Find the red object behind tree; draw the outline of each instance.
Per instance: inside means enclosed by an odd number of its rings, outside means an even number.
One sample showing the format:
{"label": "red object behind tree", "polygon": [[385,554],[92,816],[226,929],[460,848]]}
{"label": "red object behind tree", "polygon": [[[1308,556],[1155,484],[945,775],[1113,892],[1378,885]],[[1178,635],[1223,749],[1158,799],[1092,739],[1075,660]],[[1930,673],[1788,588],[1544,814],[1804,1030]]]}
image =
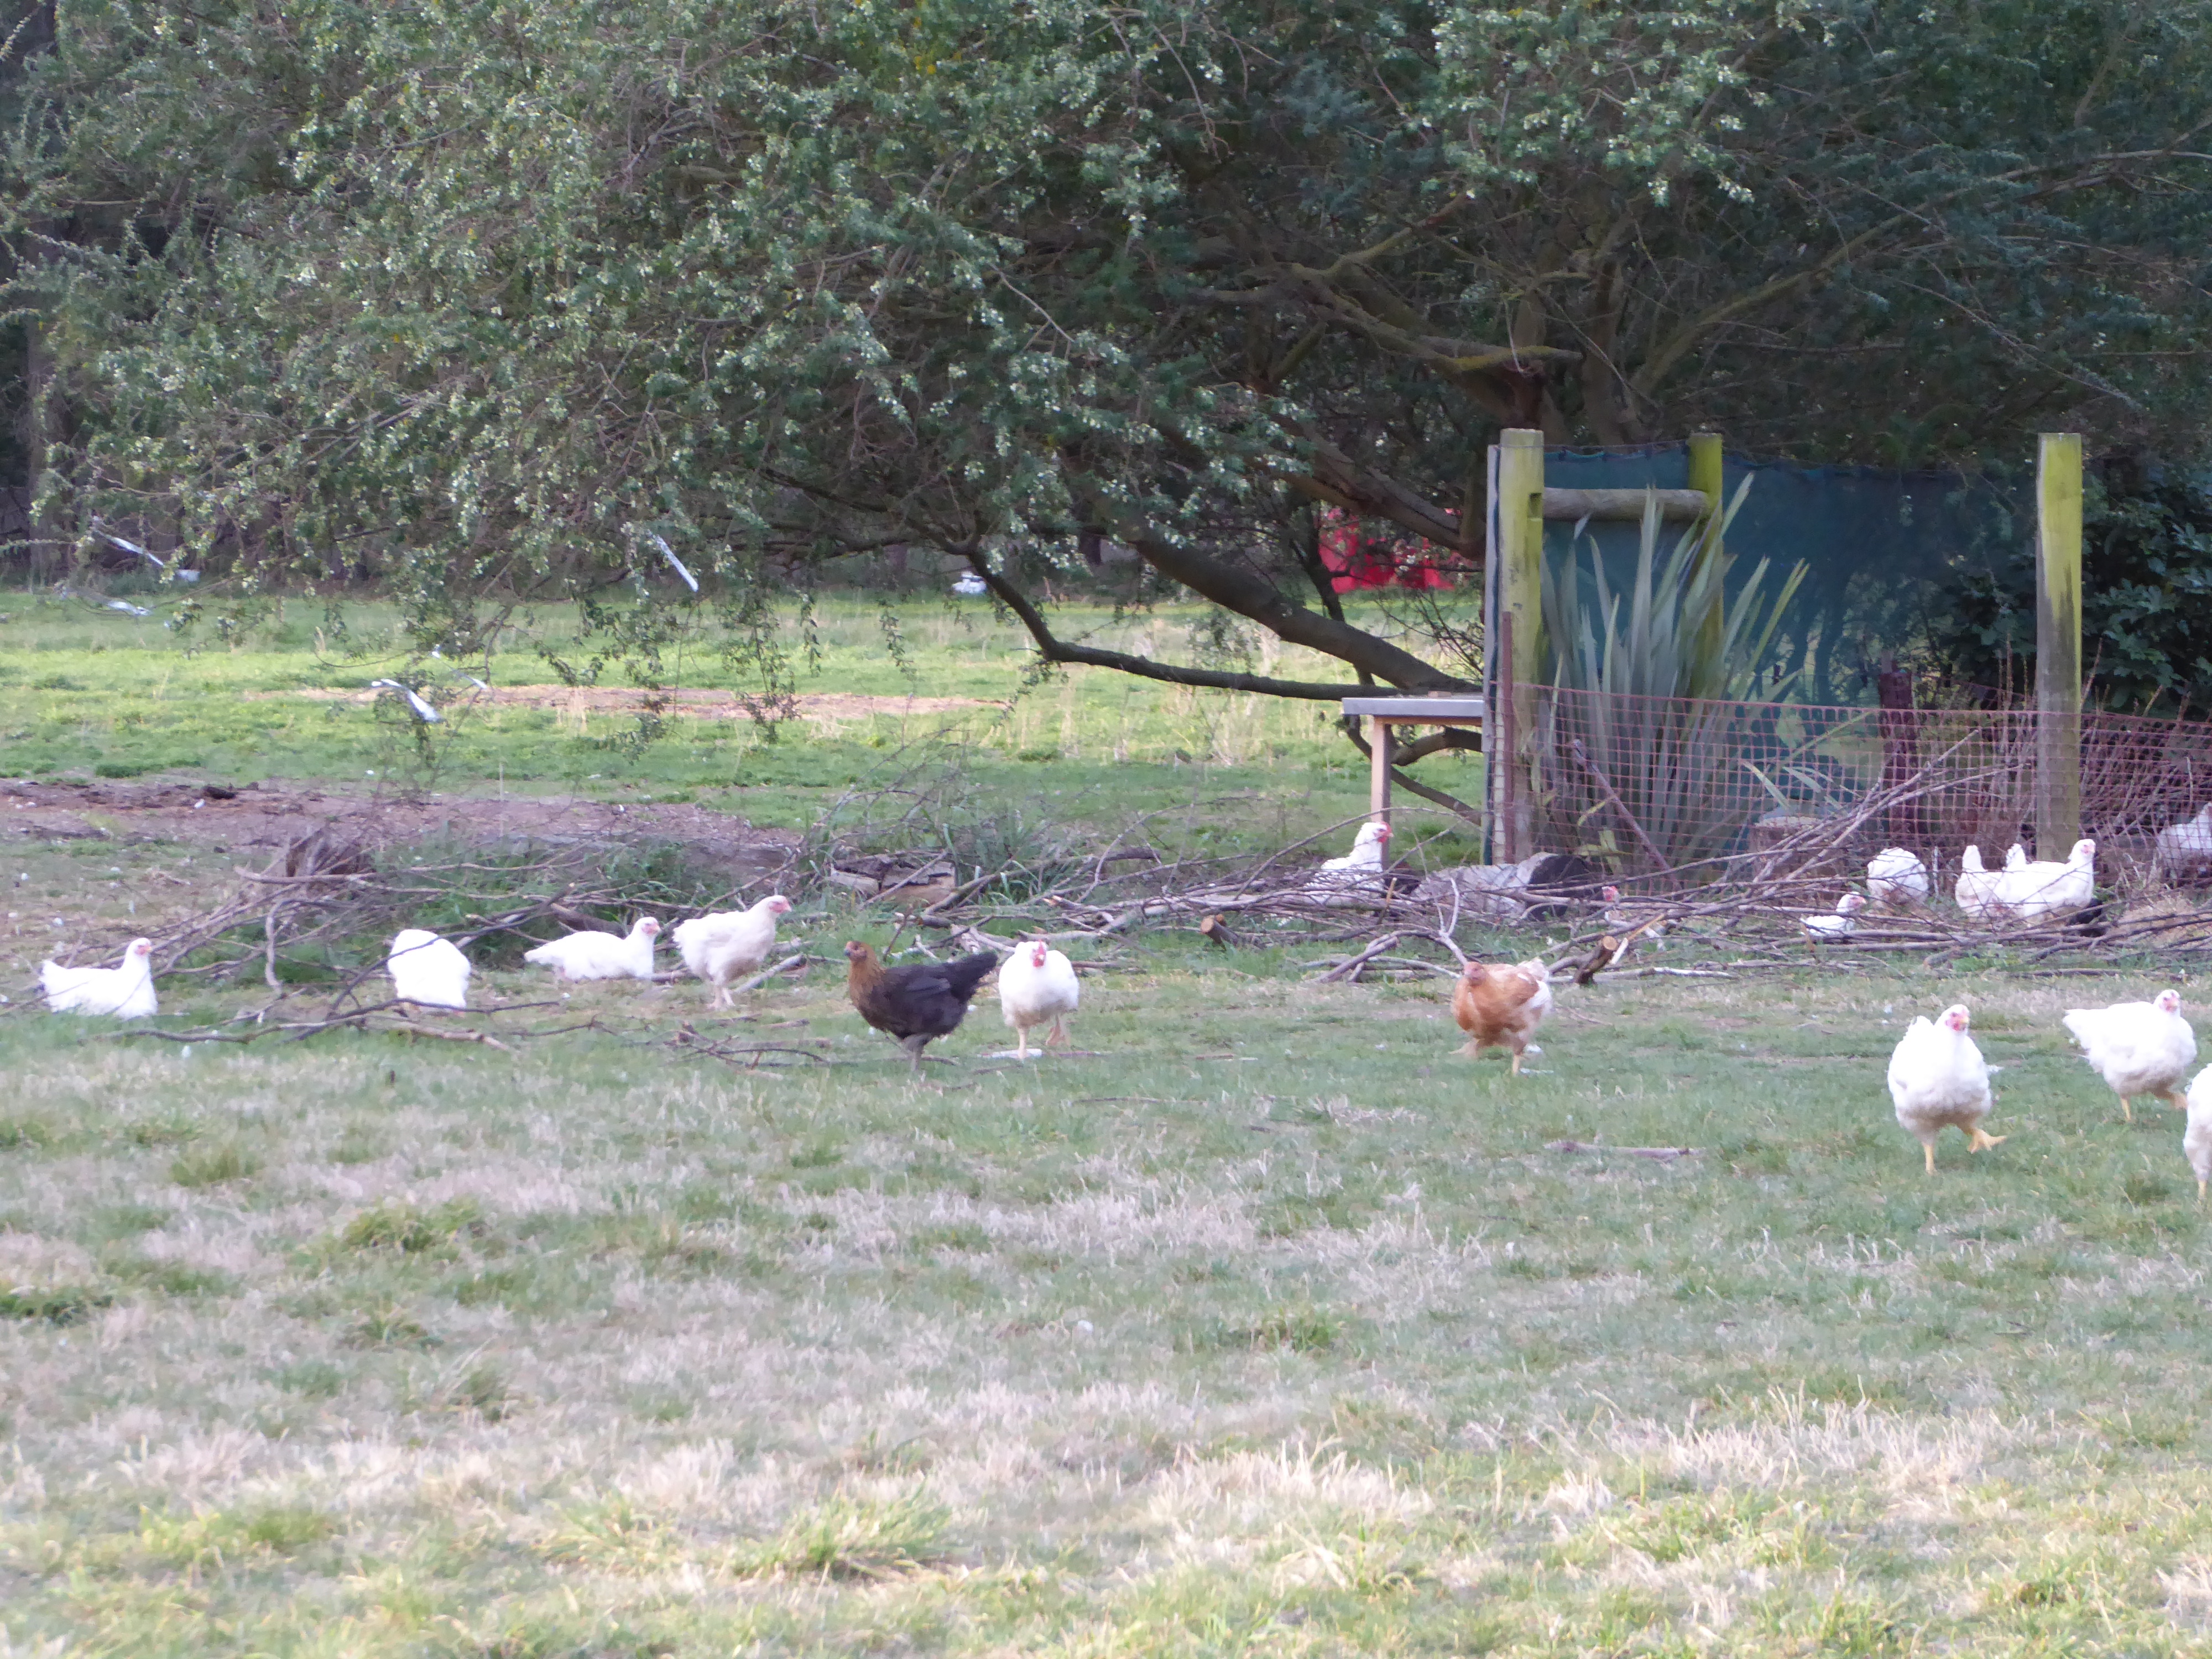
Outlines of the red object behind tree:
{"label": "red object behind tree", "polygon": [[1334,507],[1325,512],[1317,550],[1322,565],[1331,574],[1331,586],[1338,593],[1395,586],[1417,589],[1444,588],[1452,585],[1452,577],[1417,549],[1428,547],[1426,543],[1389,541],[1363,536],[1358,520]]}

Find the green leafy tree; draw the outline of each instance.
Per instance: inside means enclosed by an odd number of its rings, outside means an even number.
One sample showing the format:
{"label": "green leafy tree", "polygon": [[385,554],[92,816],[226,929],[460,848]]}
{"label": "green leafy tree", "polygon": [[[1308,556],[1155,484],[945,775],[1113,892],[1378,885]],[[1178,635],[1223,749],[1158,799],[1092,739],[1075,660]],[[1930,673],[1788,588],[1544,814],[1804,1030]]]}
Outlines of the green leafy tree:
{"label": "green leafy tree", "polygon": [[[1501,423],[1613,442],[1712,423],[1766,448],[1919,460],[1966,454],[2060,421],[2118,438],[2195,419],[2204,320],[2206,5],[1685,0],[1666,6],[1153,0],[1110,9],[1055,0],[842,0],[805,9],[701,0],[308,0],[284,7],[102,0],[66,13],[53,49],[28,65],[7,190],[17,304],[38,317],[58,366],[42,429],[47,512],[82,532],[94,514],[162,519],[255,584],[368,572],[404,600],[423,647],[479,639],[503,597],[633,591],[714,616],[775,685],[792,666],[764,603],[823,559],[915,543],[968,555],[1036,638],[1041,660],[1319,698],[1356,681],[1441,690],[1465,681],[1412,617],[1355,623],[1314,556],[1314,510],[1332,504],[1479,558],[1480,455]],[[1128,656],[1061,637],[1034,577],[1087,530],[1134,547],[1154,579],[1346,665],[1331,684]],[[607,642],[653,635],[645,598],[602,611]],[[662,544],[707,579],[702,598],[671,600]]]}

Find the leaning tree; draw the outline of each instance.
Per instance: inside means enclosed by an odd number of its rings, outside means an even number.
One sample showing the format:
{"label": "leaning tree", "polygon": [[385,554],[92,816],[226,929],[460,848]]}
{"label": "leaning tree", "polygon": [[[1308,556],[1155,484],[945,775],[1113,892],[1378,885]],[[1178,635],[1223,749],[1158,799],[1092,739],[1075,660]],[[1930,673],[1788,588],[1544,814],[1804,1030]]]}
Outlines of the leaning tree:
{"label": "leaning tree", "polygon": [[[16,313],[40,331],[40,513],[64,536],[125,514],[228,546],[243,588],[368,569],[403,600],[422,649],[478,641],[501,595],[576,593],[611,648],[653,651],[678,611],[610,603],[607,588],[666,557],[712,576],[702,600],[775,688],[790,671],[771,601],[811,565],[870,549],[922,544],[966,556],[1032,635],[1040,661],[1320,700],[1362,684],[1450,690],[1475,671],[1451,617],[1340,605],[1316,552],[1315,513],[1331,507],[1480,560],[1481,454],[1501,425],[1611,444],[1717,423],[1741,442],[1813,457],[1949,459],[2060,421],[2117,438],[2199,427],[2212,4],[1688,0],[1665,6],[1301,1],[840,0],[805,9],[744,0],[216,3],[112,0],[72,14],[21,76],[7,194]],[[1067,631],[1039,578],[1087,532],[1134,548],[1154,580],[1343,665],[1326,682],[1107,650]]]}

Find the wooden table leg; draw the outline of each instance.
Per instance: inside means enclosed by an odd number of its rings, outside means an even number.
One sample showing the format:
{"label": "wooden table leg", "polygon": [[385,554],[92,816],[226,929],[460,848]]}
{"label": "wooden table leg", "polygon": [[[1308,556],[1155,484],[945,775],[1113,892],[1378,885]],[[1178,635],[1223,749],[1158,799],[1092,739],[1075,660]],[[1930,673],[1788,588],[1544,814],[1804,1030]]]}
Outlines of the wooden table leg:
{"label": "wooden table leg", "polygon": [[1390,766],[1392,746],[1392,726],[1380,716],[1370,718],[1370,817],[1388,823],[1390,811]]}

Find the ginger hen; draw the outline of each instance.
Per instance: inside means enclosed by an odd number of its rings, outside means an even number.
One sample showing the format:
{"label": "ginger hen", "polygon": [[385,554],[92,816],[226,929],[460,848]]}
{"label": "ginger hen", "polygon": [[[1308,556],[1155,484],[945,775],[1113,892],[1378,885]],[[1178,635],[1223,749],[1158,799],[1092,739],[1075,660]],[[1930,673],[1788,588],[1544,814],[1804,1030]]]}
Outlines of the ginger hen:
{"label": "ginger hen", "polygon": [[893,1036],[906,1050],[918,1075],[927,1042],[958,1029],[982,981],[1000,964],[995,952],[981,951],[947,964],[923,963],[885,969],[871,945],[854,940],[844,946],[848,961],[848,999],[868,1024]]}
{"label": "ginger hen", "polygon": [[1511,1052],[1511,1073],[1517,1075],[1531,1039],[1553,1004],[1547,967],[1539,959],[1508,967],[1468,963],[1454,988],[1453,1005],[1454,1018],[1470,1039],[1459,1052],[1474,1057],[1486,1047],[1504,1047]]}

